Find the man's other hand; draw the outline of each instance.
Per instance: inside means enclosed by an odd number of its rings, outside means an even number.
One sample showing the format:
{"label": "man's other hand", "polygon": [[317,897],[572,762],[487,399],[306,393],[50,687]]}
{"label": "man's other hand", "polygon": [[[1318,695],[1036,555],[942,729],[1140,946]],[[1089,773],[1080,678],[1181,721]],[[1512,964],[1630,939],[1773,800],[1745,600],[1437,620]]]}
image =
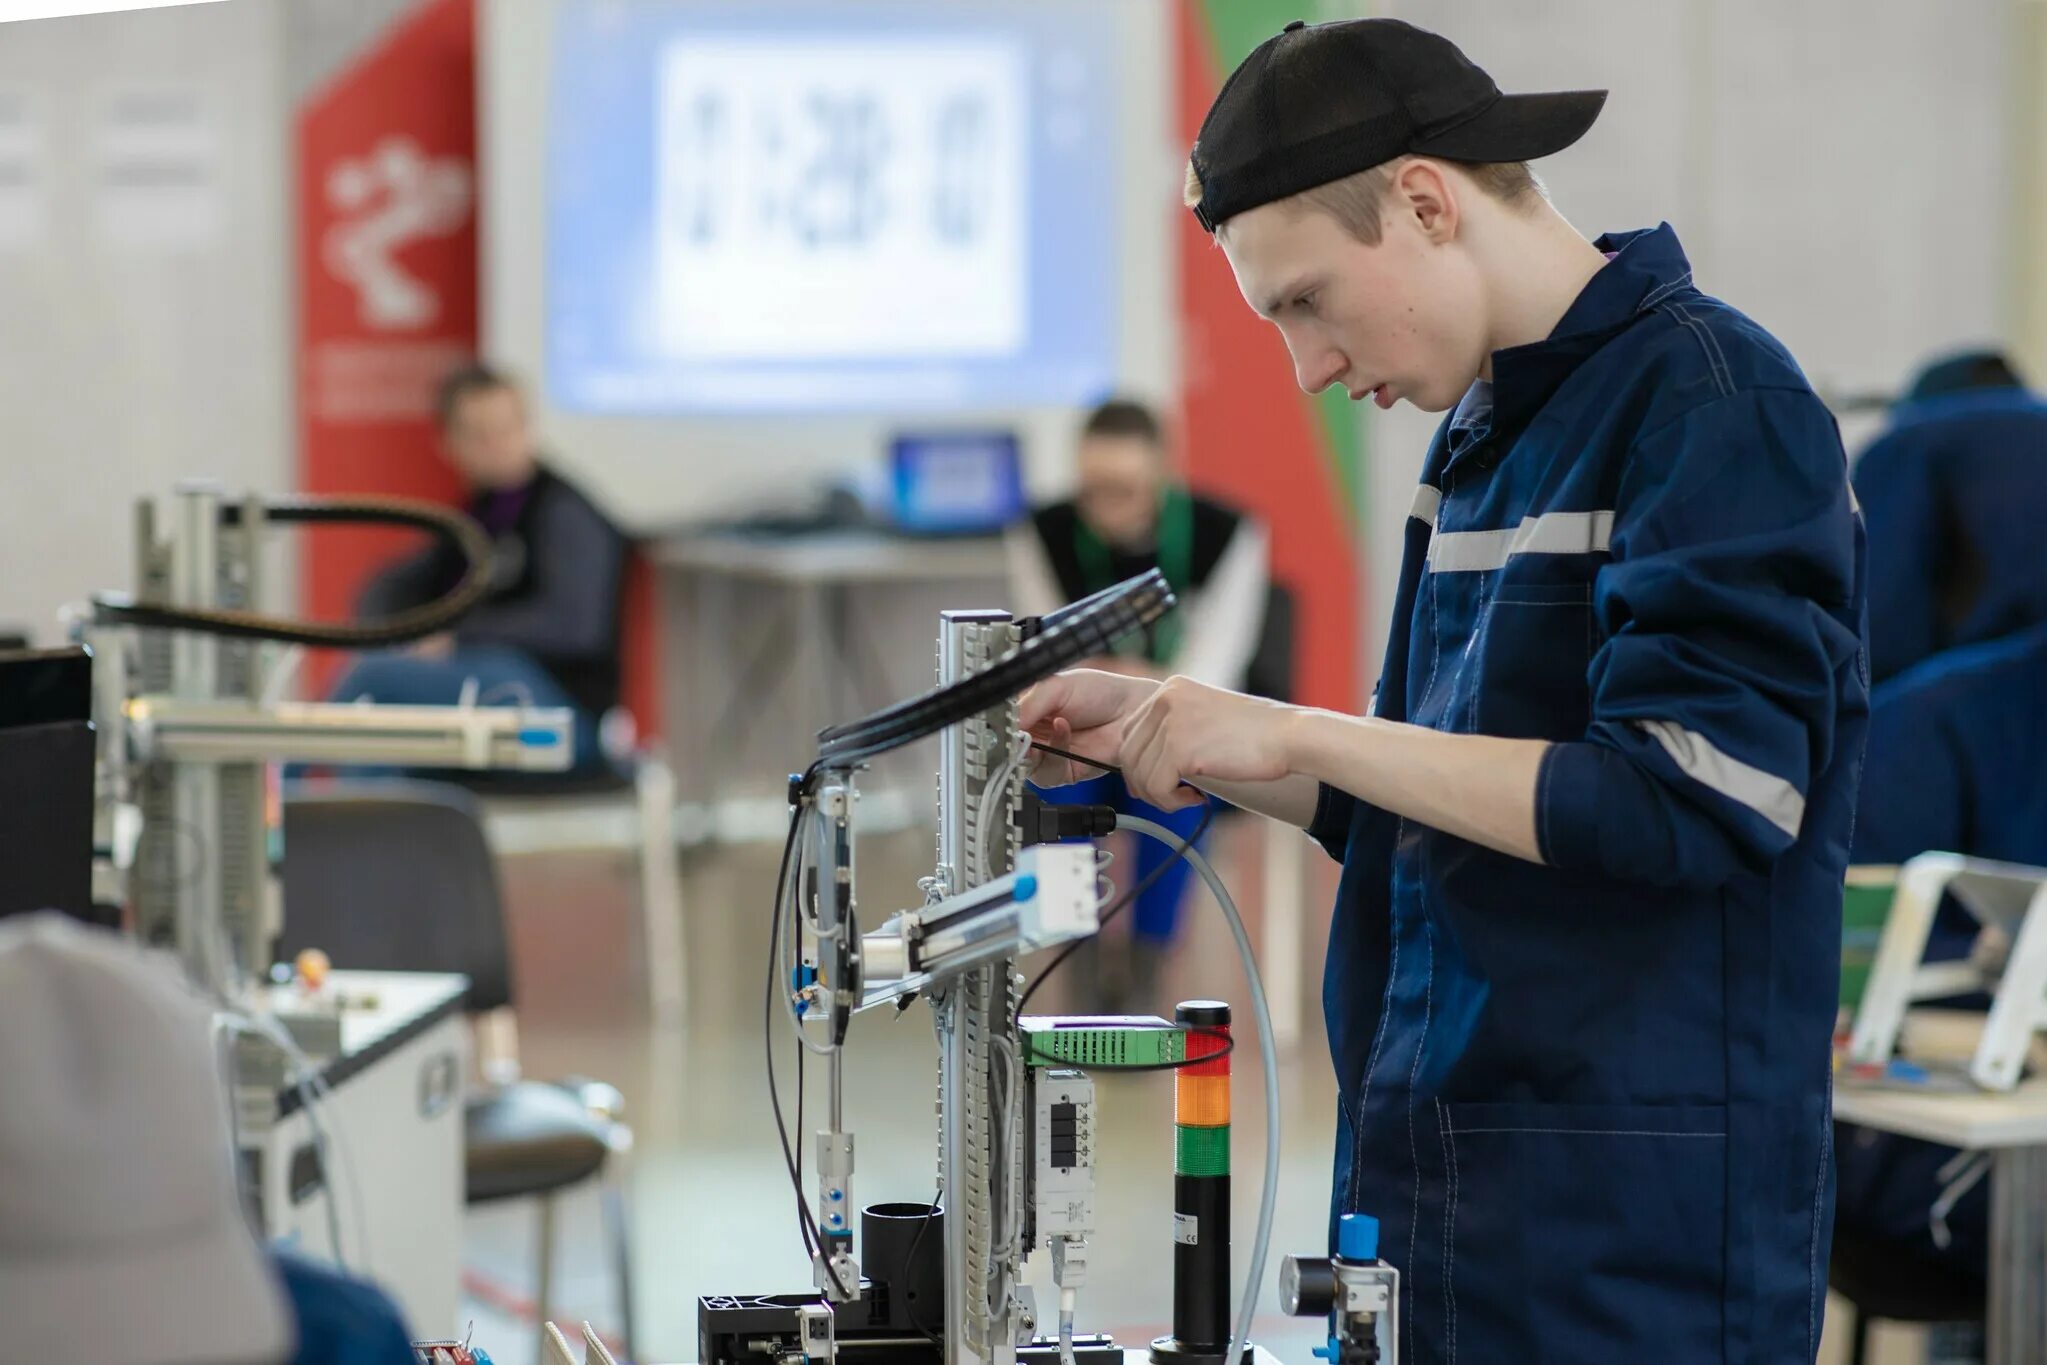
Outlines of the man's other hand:
{"label": "man's other hand", "polygon": [[1187,806],[1203,798],[1183,783],[1274,783],[1290,775],[1288,740],[1298,708],[1204,684],[1178,675],[1161,684],[1122,720],[1116,759],[1130,793],[1164,810]]}

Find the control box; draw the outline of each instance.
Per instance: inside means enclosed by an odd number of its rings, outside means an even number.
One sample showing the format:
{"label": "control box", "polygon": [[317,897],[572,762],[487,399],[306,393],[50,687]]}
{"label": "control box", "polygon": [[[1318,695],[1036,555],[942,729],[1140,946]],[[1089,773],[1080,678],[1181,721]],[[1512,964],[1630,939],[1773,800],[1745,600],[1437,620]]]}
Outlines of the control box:
{"label": "control box", "polygon": [[1032,1069],[1031,1074],[1034,1132],[1030,1206],[1033,1216],[1030,1245],[1056,1238],[1086,1238],[1095,1230],[1095,1147],[1096,1113],[1094,1082],[1081,1071],[1063,1068]]}

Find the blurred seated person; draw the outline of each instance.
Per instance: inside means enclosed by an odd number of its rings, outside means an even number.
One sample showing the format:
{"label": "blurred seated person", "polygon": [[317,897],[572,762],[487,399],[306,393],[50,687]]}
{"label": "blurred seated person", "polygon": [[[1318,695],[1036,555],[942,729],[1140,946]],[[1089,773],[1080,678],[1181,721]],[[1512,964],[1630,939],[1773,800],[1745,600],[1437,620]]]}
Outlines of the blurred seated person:
{"label": "blurred seated person", "polygon": [[1879,682],[1942,650],[1999,637],[2047,620],[2047,556],[2041,553],[2040,528],[2047,523],[2047,401],[2028,391],[2004,356],[1982,351],[1948,357],[1925,368],[1893,411],[1890,427],[1865,450],[1854,466],[1853,484],[1864,514],[1870,551],[1868,616],[1872,678]]}
{"label": "blurred seated person", "polygon": [[[601,719],[620,702],[620,603],[627,539],[583,493],[542,462],[534,442],[524,395],[510,377],[482,364],[455,371],[442,384],[435,403],[444,452],[470,491],[467,509],[494,543],[490,592],[452,630],[408,648],[365,656],[337,684],[332,699],[404,704],[454,704],[474,679],[480,703],[574,708],[575,772],[598,773],[610,767],[599,740]],[[373,618],[420,606],[454,589],[465,567],[454,548],[440,544],[388,566],[371,580],[357,602],[360,615]]]}
{"label": "blurred seated person", "polygon": [[0,924],[0,1162],[0,1359],[140,1365],[417,1365],[402,1316],[382,1291],[296,1253],[258,1244],[240,1198],[214,1009],[186,980],[175,961],[108,932],[44,912]]}
{"label": "blurred seated person", "polygon": [[[1875,689],[1852,859],[1860,865],[1890,865],[1931,850],[2047,867],[2047,624],[2002,639],[1955,649],[1928,659]],[[1927,1259],[1981,1280],[1988,1274],[1987,1181],[1962,1189],[1954,1149],[1843,1125],[1838,1134],[1838,1227],[1845,1233],[1892,1244],[1900,1257]],[[1934,959],[1966,956],[1978,930],[1973,919],[1950,900],[1942,908],[1927,954]]]}
{"label": "blurred seated person", "polygon": [[[1147,632],[1122,642],[1117,653],[1091,661],[1089,666],[1162,678],[1176,673],[1222,687],[1243,688],[1259,646],[1268,593],[1268,541],[1264,527],[1242,512],[1191,491],[1172,469],[1162,426],[1152,411],[1137,402],[1119,399],[1103,403],[1084,420],[1077,445],[1077,495],[1039,509],[1005,535],[1013,610],[1019,615],[1041,615],[1151,569],[1161,569],[1180,605]],[[1131,970],[1126,985],[1145,1009],[1157,1007],[1148,997],[1161,953],[1173,935],[1192,868],[1184,859],[1174,861],[1132,905]],[[1188,836],[1200,820],[1201,806],[1166,813],[1130,797],[1118,777],[1103,775],[1051,791],[1047,798],[1062,803],[1111,804]],[[1116,878],[1124,887],[1136,884],[1169,859],[1171,851],[1154,839],[1139,839],[1134,873]]]}

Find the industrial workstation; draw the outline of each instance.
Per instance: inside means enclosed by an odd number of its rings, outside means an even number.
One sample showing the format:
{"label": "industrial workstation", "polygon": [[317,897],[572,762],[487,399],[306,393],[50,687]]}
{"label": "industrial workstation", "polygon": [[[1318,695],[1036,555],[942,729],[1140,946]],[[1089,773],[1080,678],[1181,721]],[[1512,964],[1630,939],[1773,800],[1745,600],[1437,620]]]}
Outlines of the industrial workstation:
{"label": "industrial workstation", "polygon": [[1458,1365],[2047,1365],[2047,395],[2047,5],[2027,0],[559,0],[0,0],[0,1365]]}

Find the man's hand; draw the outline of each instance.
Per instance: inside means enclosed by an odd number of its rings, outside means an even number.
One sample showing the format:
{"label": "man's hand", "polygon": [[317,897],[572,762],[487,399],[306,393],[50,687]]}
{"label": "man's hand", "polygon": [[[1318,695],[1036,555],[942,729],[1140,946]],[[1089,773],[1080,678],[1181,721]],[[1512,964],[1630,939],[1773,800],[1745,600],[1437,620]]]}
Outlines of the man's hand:
{"label": "man's hand", "polygon": [[1202,796],[1181,783],[1272,783],[1289,777],[1288,734],[1298,708],[1230,691],[1176,676],[1159,685],[1124,722],[1117,759],[1131,794],[1164,810],[1198,803]]}
{"label": "man's hand", "polygon": [[[1115,764],[1125,722],[1161,685],[1152,681],[1100,670],[1081,668],[1059,673],[1027,691],[1019,702],[1020,723],[1037,741],[1107,764]],[[1096,775],[1096,771],[1040,754],[1032,766],[1033,779],[1044,785],[1062,785]]]}

